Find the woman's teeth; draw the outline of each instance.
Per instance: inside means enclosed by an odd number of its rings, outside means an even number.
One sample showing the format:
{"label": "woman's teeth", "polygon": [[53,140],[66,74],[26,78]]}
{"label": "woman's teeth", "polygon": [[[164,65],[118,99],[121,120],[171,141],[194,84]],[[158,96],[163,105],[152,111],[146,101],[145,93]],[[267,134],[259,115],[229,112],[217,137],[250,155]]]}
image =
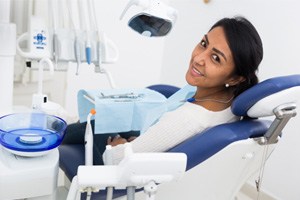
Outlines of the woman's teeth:
{"label": "woman's teeth", "polygon": [[197,74],[203,76],[203,74],[195,68],[192,68],[193,71]]}

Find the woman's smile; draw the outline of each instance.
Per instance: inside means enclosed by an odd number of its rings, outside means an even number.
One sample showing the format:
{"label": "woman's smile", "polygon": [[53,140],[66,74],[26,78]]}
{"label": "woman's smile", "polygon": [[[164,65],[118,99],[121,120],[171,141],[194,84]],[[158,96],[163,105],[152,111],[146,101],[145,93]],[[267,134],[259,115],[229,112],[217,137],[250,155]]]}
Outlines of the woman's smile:
{"label": "woman's smile", "polygon": [[193,67],[191,69],[191,75],[194,76],[198,76],[196,77],[203,76],[203,74],[197,69]]}

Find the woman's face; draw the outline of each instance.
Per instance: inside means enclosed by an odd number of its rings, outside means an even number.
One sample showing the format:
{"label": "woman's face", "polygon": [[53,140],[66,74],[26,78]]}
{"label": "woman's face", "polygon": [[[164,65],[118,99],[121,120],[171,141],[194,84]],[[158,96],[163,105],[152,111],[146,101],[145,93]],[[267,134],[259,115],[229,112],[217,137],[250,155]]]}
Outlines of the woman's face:
{"label": "woman's face", "polygon": [[216,27],[205,35],[200,42],[195,48],[192,53],[189,68],[186,74],[186,78],[187,82],[191,85],[196,86],[202,89],[216,90],[225,89],[225,84],[234,85],[234,81],[236,77],[234,75],[234,63],[232,53],[227,43],[226,39],[225,34],[222,27]]}

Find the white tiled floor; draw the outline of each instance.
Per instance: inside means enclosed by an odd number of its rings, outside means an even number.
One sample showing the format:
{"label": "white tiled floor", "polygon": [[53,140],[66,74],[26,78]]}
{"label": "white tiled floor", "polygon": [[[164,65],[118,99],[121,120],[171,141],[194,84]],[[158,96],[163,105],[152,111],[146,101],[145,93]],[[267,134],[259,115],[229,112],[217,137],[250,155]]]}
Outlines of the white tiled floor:
{"label": "white tiled floor", "polygon": [[[247,184],[245,184],[240,191],[236,196],[234,200],[257,200],[257,193],[255,189],[251,185]],[[68,188],[70,183],[68,180],[65,180],[66,177],[65,177],[63,172],[60,169],[59,174],[58,186],[59,185],[57,192],[57,199],[55,200],[66,200],[66,198],[68,193],[68,189],[63,185],[68,185]],[[270,197],[262,192],[259,197],[260,197],[259,200],[277,200],[275,199]]]}
{"label": "white tiled floor", "polygon": [[62,186],[60,186],[59,188],[58,186],[57,195],[57,199],[55,200],[66,200],[68,192],[67,188],[66,188]]}
{"label": "white tiled floor", "polygon": [[[58,189],[58,191],[57,200],[66,200],[68,191],[65,187],[61,186]],[[250,197],[246,194],[242,192],[239,192],[235,198],[234,200],[255,200],[258,198],[252,198]],[[260,198],[260,200],[272,200],[268,198],[266,198],[268,199],[264,198]]]}
{"label": "white tiled floor", "polygon": [[245,194],[241,192],[240,193],[239,192],[235,198],[235,200],[255,200],[251,198]]}

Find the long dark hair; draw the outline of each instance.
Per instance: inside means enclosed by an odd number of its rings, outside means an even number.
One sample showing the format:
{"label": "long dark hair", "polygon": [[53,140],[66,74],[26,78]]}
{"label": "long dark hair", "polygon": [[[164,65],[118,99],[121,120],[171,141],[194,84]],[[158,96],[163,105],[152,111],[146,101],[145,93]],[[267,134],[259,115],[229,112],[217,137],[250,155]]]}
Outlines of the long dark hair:
{"label": "long dark hair", "polygon": [[258,67],[263,57],[263,47],[261,39],[256,29],[246,18],[238,16],[233,18],[224,18],[215,23],[210,30],[216,27],[222,27],[225,33],[226,38],[230,49],[231,50],[235,66],[235,74],[239,76],[243,76],[246,80],[239,84],[230,88],[234,89],[233,90],[235,96],[237,96],[249,88],[258,83],[258,79],[257,75]]}

